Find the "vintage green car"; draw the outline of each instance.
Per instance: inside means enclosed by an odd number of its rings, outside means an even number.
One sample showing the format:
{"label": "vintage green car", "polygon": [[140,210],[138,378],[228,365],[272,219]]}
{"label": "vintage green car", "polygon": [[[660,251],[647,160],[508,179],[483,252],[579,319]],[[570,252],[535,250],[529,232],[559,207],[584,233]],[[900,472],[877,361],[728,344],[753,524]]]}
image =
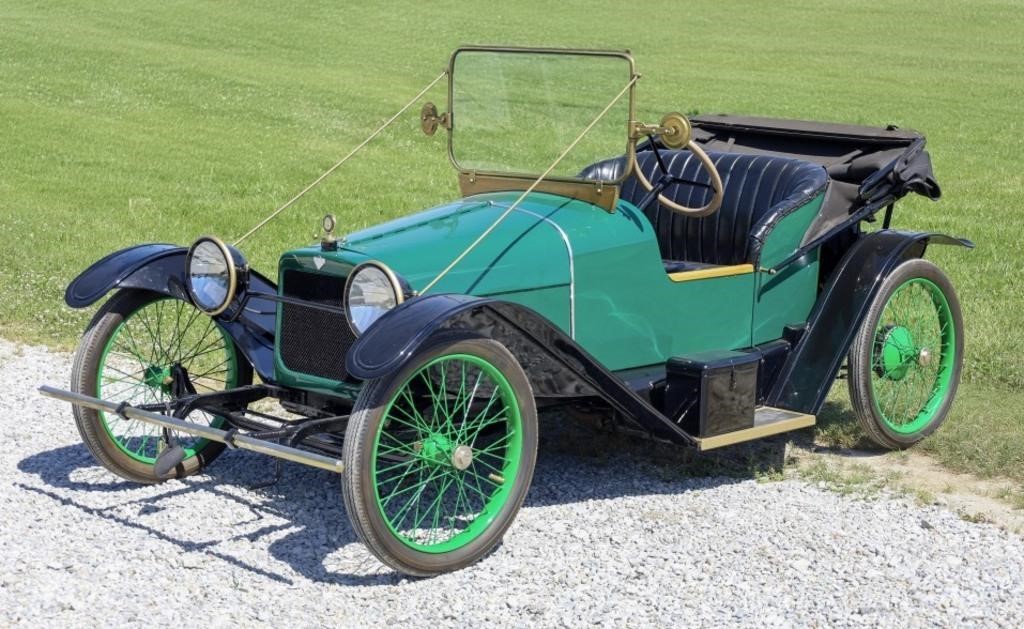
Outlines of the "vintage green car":
{"label": "vintage green car", "polygon": [[[298,462],[341,473],[345,507],[358,536],[381,561],[401,572],[426,577],[478,561],[499,543],[527,495],[537,454],[539,409],[562,407],[595,416],[614,429],[705,450],[812,426],[844,363],[853,407],[868,437],[884,448],[906,448],[932,433],[949,413],[960,377],[964,338],[960,306],[948,277],[922,257],[929,244],[974,245],[942,234],[891,230],[894,203],[911,191],[936,200],[940,194],[922,136],[911,131],[733,116],[665,114],[656,125],[637,120],[635,64],[627,52],[483,47],[456,49],[442,74],[307,191],[416,104],[427,135],[443,129],[463,198],[361,231],[335,236],[335,218],[325,217],[321,241],[282,253],[275,280],[250,268],[237,246],[204,236],[189,247],[148,243],[113,253],[83,272],[66,290],[69,306],[86,308],[113,291],[87,328],[76,357],[70,391],[43,386],[42,393],[73,403],[78,430],[95,458],[115,474],[144,484],[195,474],[230,446]],[[447,112],[421,100],[430,87],[447,80]]]}

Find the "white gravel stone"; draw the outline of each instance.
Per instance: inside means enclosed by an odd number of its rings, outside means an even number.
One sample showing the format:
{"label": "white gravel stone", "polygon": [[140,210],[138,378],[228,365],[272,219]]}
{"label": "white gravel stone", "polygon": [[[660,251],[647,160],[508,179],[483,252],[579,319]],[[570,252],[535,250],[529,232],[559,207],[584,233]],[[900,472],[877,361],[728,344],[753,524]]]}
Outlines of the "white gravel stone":
{"label": "white gravel stone", "polygon": [[1024,540],[989,525],[969,523],[941,507],[920,507],[894,497],[865,500],[840,496],[803,483],[707,478],[673,480],[636,447],[598,458],[579,456],[544,441],[531,494],[504,542],[490,557],[463,571],[427,580],[409,579],[386,570],[356,541],[343,509],[338,481],[330,473],[288,464],[281,484],[255,492],[246,487],[272,473],[272,460],[251,453],[229,450],[202,475],[149,488],[124,482],[97,466],[79,440],[68,406],[36,394],[39,383],[67,383],[71,357],[36,347],[18,347],[0,340],[0,382],[4,445],[0,453],[0,625],[82,626],[199,624],[205,626],[491,625],[576,626],[718,625],[759,627],[850,626],[1023,626],[1024,618]]}

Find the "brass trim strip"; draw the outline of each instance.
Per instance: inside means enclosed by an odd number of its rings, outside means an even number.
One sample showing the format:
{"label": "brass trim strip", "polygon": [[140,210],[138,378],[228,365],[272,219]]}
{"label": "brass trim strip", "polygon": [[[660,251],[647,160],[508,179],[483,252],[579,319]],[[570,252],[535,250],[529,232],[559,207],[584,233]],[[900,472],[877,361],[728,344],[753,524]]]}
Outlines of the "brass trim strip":
{"label": "brass trim strip", "polygon": [[[224,443],[230,440],[234,446],[287,460],[338,473],[344,472],[344,465],[341,460],[273,442],[254,438],[243,434],[237,434],[232,439],[227,439],[227,431],[186,421],[173,417],[127,406],[122,411],[126,417],[162,427]],[[107,413],[116,413],[120,405],[108,401],[44,385],[39,388],[40,394],[56,399]]]}
{"label": "brass trim strip", "polygon": [[[598,182],[576,180],[572,181],[544,180],[535,187],[534,191],[555,194],[587,202],[600,207],[610,213],[614,213],[619,197],[619,187]],[[460,172],[458,177],[461,194],[465,196],[490,192],[507,191],[521,191],[530,187],[534,180],[510,175],[481,175],[473,173]]]}
{"label": "brass trim strip", "polygon": [[800,414],[791,418],[768,423],[750,428],[714,436],[696,439],[698,451],[703,451],[753,440],[769,436],[812,426],[816,423],[816,417],[812,415]]}
{"label": "brass trim strip", "polygon": [[755,271],[752,264],[741,264],[739,265],[721,266],[694,270],[677,272],[668,274],[669,279],[675,282],[681,282],[713,278],[751,274]]}

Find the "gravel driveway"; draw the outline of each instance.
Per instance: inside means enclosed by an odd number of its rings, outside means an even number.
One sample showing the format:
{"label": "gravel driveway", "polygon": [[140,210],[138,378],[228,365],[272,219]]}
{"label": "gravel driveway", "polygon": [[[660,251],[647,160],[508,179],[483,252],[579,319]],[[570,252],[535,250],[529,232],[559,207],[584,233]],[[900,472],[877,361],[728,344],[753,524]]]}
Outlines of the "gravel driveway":
{"label": "gravel driveway", "polygon": [[460,572],[428,580],[407,580],[379,566],[355,539],[342,508],[338,481],[329,473],[288,464],[281,484],[260,491],[246,488],[270,474],[269,458],[229,450],[204,475],[149,488],[125,483],[96,466],[78,439],[68,406],[36,395],[38,383],[66,383],[70,357],[0,341],[0,384],[5,446],[0,451],[0,625],[86,626],[193,623],[197,626],[258,625],[460,625],[666,625],[727,624],[731,626],[883,625],[920,626],[970,624],[1013,627],[1024,625],[1024,540],[988,525],[968,523],[941,508],[921,508],[901,499],[853,500],[797,481],[771,482],[717,478],[686,479],[658,467],[636,447],[603,456],[584,456],[554,440],[543,442],[536,477],[526,505],[500,548],[483,562]]}

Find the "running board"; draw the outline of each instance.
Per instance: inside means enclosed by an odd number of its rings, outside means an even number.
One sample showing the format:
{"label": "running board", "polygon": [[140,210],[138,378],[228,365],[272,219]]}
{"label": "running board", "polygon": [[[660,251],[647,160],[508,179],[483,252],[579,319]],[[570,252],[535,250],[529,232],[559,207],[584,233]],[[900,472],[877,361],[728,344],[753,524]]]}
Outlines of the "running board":
{"label": "running board", "polygon": [[815,425],[816,416],[762,405],[755,410],[754,424],[752,427],[718,435],[696,439],[698,450],[703,451],[757,439]]}
{"label": "running board", "polygon": [[219,442],[235,447],[252,451],[338,473],[344,472],[344,466],[341,460],[273,442],[237,433],[231,435],[226,431],[215,427],[188,422],[178,418],[111,402],[97,398],[44,385],[39,388],[39,392],[43,395],[80,406],[112,414],[121,414],[125,417]]}

